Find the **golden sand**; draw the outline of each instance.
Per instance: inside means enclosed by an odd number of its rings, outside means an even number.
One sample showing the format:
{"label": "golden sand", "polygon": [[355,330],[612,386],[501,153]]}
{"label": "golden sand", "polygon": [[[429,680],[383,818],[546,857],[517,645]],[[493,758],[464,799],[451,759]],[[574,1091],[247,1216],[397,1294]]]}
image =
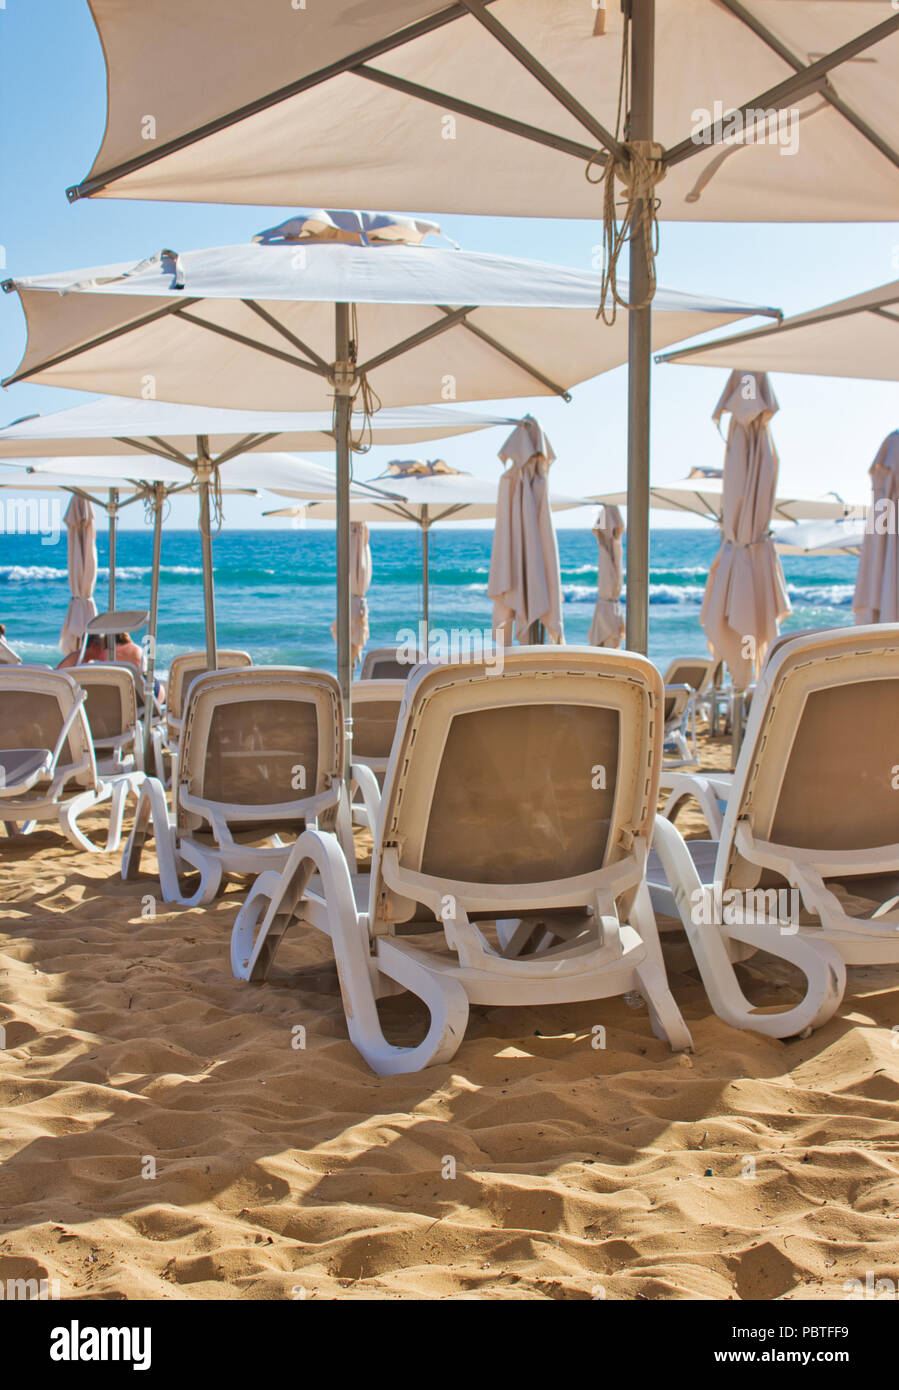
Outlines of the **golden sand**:
{"label": "golden sand", "polygon": [[[899,1277],[899,1134],[896,1123],[899,969],[854,969],[838,1016],[809,1039],[786,1043],[732,1030],[713,1016],[682,937],[665,942],[672,985],[693,1033],[695,1054],[675,1057],[650,1031],[646,1010],[620,1000],[542,1008],[473,1009],[466,1039],[452,1062],[416,1075],[382,1079],[372,1075],[348,1041],[335,974],[324,938],[295,931],[267,984],[242,985],[229,973],[229,932],[246,887],[234,883],[211,909],[153,909],[153,879],[122,883],[117,858],[79,853],[51,830],[0,846],[4,917],[0,939],[0,1017],[7,1049],[1,1055],[0,1278],[57,1279],[62,1298],[842,1298],[847,1277]],[[795,990],[788,966],[751,963],[740,968],[749,994],[761,1006],[788,1003]],[[413,1040],[424,1011],[402,998],[384,1006],[393,1041]],[[705,747],[705,764],[726,765],[727,745]],[[700,818],[684,811],[681,827],[697,834]],[[606,1049],[593,1048],[595,1024],[606,1028]]]}

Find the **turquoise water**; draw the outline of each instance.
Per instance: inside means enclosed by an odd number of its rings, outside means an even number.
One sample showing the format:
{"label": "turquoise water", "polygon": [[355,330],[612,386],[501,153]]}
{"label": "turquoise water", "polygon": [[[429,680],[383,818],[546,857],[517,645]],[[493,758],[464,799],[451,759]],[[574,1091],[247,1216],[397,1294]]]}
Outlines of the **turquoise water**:
{"label": "turquoise water", "polygon": [[[298,529],[224,530],[214,543],[218,644],[248,649],[258,663],[307,664],[334,669],[335,649],[329,630],[334,617],[334,532]],[[7,625],[7,638],[27,660],[55,663],[60,657],[57,641],[68,600],[65,536],[46,546],[39,535],[0,535],[0,620]],[[705,652],[699,617],[703,587],[717,543],[712,529],[654,531],[651,548],[650,656],[660,665],[676,654]],[[431,534],[431,625],[487,628],[492,608],[486,594],[491,532],[458,528],[438,529]],[[372,645],[394,642],[398,628],[415,622],[420,612],[420,543],[418,533],[388,527],[371,532],[374,576],[368,600]],[[159,665],[164,668],[174,653],[203,645],[203,598],[198,535],[191,531],[164,532],[160,597]],[[783,628],[852,623],[851,601],[857,563],[852,557],[786,558],[783,566],[794,611]],[[562,530],[559,535],[566,638],[572,643],[586,640],[595,598],[597,543],[589,531]],[[118,533],[118,608],[139,608],[148,606],[152,539],[149,530]],[[97,538],[101,567],[96,596],[99,609],[106,608],[107,542],[105,532]]]}

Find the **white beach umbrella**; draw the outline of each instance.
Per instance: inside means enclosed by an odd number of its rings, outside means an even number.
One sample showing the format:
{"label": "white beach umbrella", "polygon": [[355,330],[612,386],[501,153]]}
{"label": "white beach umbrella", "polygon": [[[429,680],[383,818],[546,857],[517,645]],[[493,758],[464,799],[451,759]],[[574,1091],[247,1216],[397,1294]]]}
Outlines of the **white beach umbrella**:
{"label": "white beach umbrella", "polygon": [[58,642],[65,655],[77,650],[91,619],[97,615],[97,609],[93,597],[98,567],[95,520],[90,501],[79,495],[73,495],[69,503],[64,518],[68,533],[68,569],[71,598]]}
{"label": "white beach umbrella", "polygon": [[587,640],[590,645],[619,648],[625,636],[625,621],[620,602],[623,579],[623,536],[625,529],[621,511],[615,506],[602,506],[592,529],[598,544],[597,599]]}
{"label": "white beach umbrella", "polygon": [[[333,404],[335,392],[361,406],[363,384],[382,407],[422,406],[443,395],[466,401],[547,395],[569,398],[571,386],[627,361],[627,325],[598,325],[595,314],[604,297],[602,277],[595,272],[482,253],[406,244],[367,245],[317,240],[311,231],[296,240],[285,232],[284,238],[182,253],[163,251],[136,265],[125,263],[3,281],[4,289],[18,291],[27,320],[28,340],[22,362],[5,384],[23,380],[132,397],[152,390],[159,400],[254,411],[319,411]],[[752,314],[777,315],[772,309],[659,289],[653,341],[662,347]],[[345,341],[336,342],[336,319],[346,318]]]}
{"label": "white beach umbrella", "polygon": [[[70,408],[46,414],[27,416],[0,429],[0,460],[49,456],[117,456],[145,453],[182,463],[198,454],[197,436],[206,437],[210,459],[216,463],[265,451],[297,453],[334,451],[334,410],[292,412],[243,410],[180,404],[115,396],[101,396]],[[403,445],[447,438],[511,422],[504,416],[444,406],[419,406],[380,410],[367,422],[372,445]],[[360,435],[367,423],[362,412],[354,412],[350,428]]]}
{"label": "white beach umbrella", "polygon": [[730,414],[724,471],[721,546],[710,568],[700,618],[713,656],[726,662],[736,690],[743,690],[760,670],[767,648],[777,635],[780,620],[790,612],[782,570],[769,533],[777,476],[778,462],[768,427],[778,405],[765,375],[733,371],[712,416],[717,425],[725,412]]}
{"label": "white beach umbrella", "polygon": [[896,146],[897,17],[883,0],[659,0],[621,5],[579,0],[462,0],[387,0],[368,6],[345,0],[299,11],[280,0],[192,0],[188,23],[181,0],[155,0],[152,6],[123,5],[120,0],[90,0],[107,67],[108,116],[101,146],[88,176],[69,195],[292,205],[299,186],[325,207],[421,207],[457,212],[594,218],[600,201],[583,174],[613,151],[624,16],[630,19],[630,50],[636,72],[654,55],[654,121],[646,136],[662,144],[665,176],[656,189],[664,219],[730,221],[893,220],[899,193]]}
{"label": "white beach umbrella", "polygon": [[[654,510],[671,511],[697,516],[721,524],[724,503],[724,485],[722,469],[694,468],[687,478],[670,483],[652,484],[650,488],[650,508]],[[774,498],[771,516],[785,521],[826,520],[840,518],[852,509],[852,504],[845,502],[837,493],[805,494],[784,489]],[[592,496],[588,500],[596,504],[621,507],[627,505],[628,493],[622,489]]]}
{"label": "white beach umbrella", "polygon": [[[350,514],[352,519],[376,523],[412,523],[420,529],[422,553],[422,616],[426,631],[429,620],[429,573],[430,531],[435,524],[450,521],[466,523],[470,521],[496,518],[500,479],[481,478],[449,467],[441,460],[406,460],[390,462],[386,472],[370,480],[370,486],[389,489],[391,496],[375,496],[351,501]],[[337,513],[333,503],[311,501],[267,512],[265,516],[333,520]],[[569,510],[585,505],[583,499],[551,491],[548,504],[553,511]],[[505,424],[518,424],[513,419]]]}
{"label": "white beach umbrella", "polygon": [[[630,286],[618,296],[630,309],[628,469],[629,486],[628,603],[629,646],[645,651],[648,622],[648,523],[651,306],[655,282],[652,220],[759,221],[891,221],[899,197],[899,15],[877,0],[632,0],[618,5],[580,0],[389,0],[376,6],[337,0],[298,15],[281,0],[194,0],[187,27],[179,0],[157,0],[151,8],[91,0],[106,60],[109,107],[102,145],[88,177],[68,195],[291,204],[297,187],[333,206],[427,207],[447,212],[602,218],[611,271],[624,244],[630,248]],[[165,112],[165,130],[158,130],[149,112]]]}
{"label": "white beach umbrella", "polygon": [[[197,456],[151,457],[148,451],[121,457],[112,456],[30,459],[29,472],[34,479],[63,482],[93,480],[98,486],[104,482],[112,492],[124,477],[147,501],[155,517],[150,609],[147,684],[152,687],[155,662],[162,519],[165,501],[173,494],[196,489],[200,496],[199,525],[201,540],[207,661],[211,670],[215,665],[217,647],[212,550],[213,533],[223,520],[222,497],[228,493],[252,493],[260,489],[289,488],[324,499],[333,499],[337,491],[333,471],[293,455],[263,452],[210,459],[202,436],[197,438]],[[356,497],[369,496],[368,492],[354,486],[351,490]]]}
{"label": "white beach umbrella", "polygon": [[772,533],[776,550],[780,555],[809,557],[841,555],[859,556],[865,533],[865,517],[852,514],[845,517],[829,521],[813,521],[777,529]]}
{"label": "white beach umbrella", "polygon": [[660,355],[656,361],[695,365],[891,381],[899,379],[899,280],[885,285],[783,320],[780,324]]}
{"label": "white beach umbrella", "polygon": [[[90,400],[81,405],[44,415],[31,415],[0,429],[0,459],[34,459],[36,468],[57,470],[58,459],[80,460],[99,479],[105,472],[110,480],[101,504],[110,517],[110,609],[115,607],[115,533],[117,512],[124,504],[119,488],[122,472],[144,479],[143,495],[154,512],[154,564],[150,606],[149,647],[155,646],[161,504],[170,493],[194,485],[202,497],[207,464],[212,468],[206,486],[219,493],[303,482],[310,496],[334,494],[334,474],[315,473],[312,464],[301,477],[293,460],[287,460],[284,473],[276,471],[286,456],[265,451],[276,443],[283,450],[334,449],[334,412],[264,412],[206,407],[110,396]],[[381,411],[369,425],[371,443],[386,444],[437,439],[507,423],[506,417],[432,406]],[[207,615],[214,616],[210,535],[209,555],[204,541],[204,584],[208,592]],[[207,659],[214,659],[215,637],[211,624],[207,632]],[[357,413],[351,424],[362,435],[365,419]],[[219,470],[227,466],[228,478],[224,489]],[[154,482],[147,488],[146,479],[152,472]]]}
{"label": "white beach umbrella", "polygon": [[[321,215],[305,214],[249,245],[177,254],[166,250],[135,266],[126,264],[4,282],[19,292],[29,327],[25,356],[13,379],[139,396],[149,383],[161,399],[251,409],[335,407],[338,502],[338,674],[348,710],[350,697],[349,529],[350,415],[358,398],[371,414],[375,405],[423,405],[449,389],[458,398],[475,400],[538,394],[569,396],[569,387],[627,358],[627,330],[596,324],[596,308],[604,300],[602,278],[594,273],[499,257],[398,243],[369,245],[365,229],[343,228],[356,244],[321,233]],[[654,337],[666,343],[755,311],[746,306],[658,291]],[[407,233],[400,220],[383,219],[397,238]],[[335,213],[329,219],[342,226],[348,221]]]}
{"label": "white beach umbrella", "polygon": [[558,548],[549,502],[548,471],[555,458],[554,450],[535,419],[528,417],[520,422],[499,451],[499,457],[507,467],[499,482],[496,519],[488,580],[488,595],[494,603],[493,624],[497,641],[505,645],[512,641],[513,627],[518,643],[533,641],[538,623],[552,644],[564,642]]}
{"label": "white beach umbrella", "polygon": [[899,622],[899,536],[896,531],[899,514],[899,431],[894,431],[884,440],[870,469],[872,497],[866,520],[853,605],[855,623],[860,624]]}

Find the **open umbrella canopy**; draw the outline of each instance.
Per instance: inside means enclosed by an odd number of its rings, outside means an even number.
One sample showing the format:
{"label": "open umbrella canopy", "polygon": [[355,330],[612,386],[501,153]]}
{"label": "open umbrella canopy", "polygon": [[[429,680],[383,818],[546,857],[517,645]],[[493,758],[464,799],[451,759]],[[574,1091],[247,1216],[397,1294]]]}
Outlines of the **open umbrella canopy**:
{"label": "open umbrella canopy", "polygon": [[[87,179],[69,195],[290,205],[299,186],[326,206],[423,207],[455,212],[595,217],[602,199],[584,176],[586,164],[601,165],[614,141],[623,20],[620,5],[570,0],[384,0],[375,6],[344,0],[299,9],[279,0],[191,0],[157,0],[145,6],[90,0],[107,65],[108,117],[102,145]],[[654,138],[663,146],[664,181],[657,186],[663,219],[728,221],[891,220],[899,199],[899,15],[881,0],[655,0]]]}
{"label": "open umbrella canopy", "polygon": [[[428,404],[436,399],[480,400],[551,394],[567,397],[570,387],[628,360],[627,322],[608,326],[595,321],[604,294],[600,274],[488,254],[402,244],[368,246],[305,239],[254,243],[174,254],[165,250],[145,260],[5,281],[4,288],[18,290],[29,327],[23,362],[6,384],[20,380],[134,397],[253,410],[321,410],[333,403],[335,362],[335,305],[354,305],[349,341],[356,353],[352,373],[383,406]],[[654,300],[652,345],[662,347],[751,314],[777,315],[774,309],[659,289]]]}
{"label": "open umbrella canopy", "polygon": [[859,555],[866,531],[864,515],[850,515],[829,521],[812,521],[774,530],[773,535],[776,550],[780,555],[797,556]]}
{"label": "open umbrella canopy", "polygon": [[[492,518],[496,513],[499,478],[487,479],[453,470],[439,473],[398,474],[390,471],[369,481],[369,487],[383,489],[393,496],[357,498],[351,502],[351,515],[354,520],[373,522],[411,522],[421,526],[449,520],[469,521]],[[298,505],[269,512],[265,515],[334,519],[336,506],[331,502],[304,501]],[[584,499],[554,492],[549,495],[552,510],[566,510],[585,505]],[[276,489],[284,495],[292,495],[287,489]]]}
{"label": "open umbrella canopy", "polygon": [[[127,456],[86,456],[39,458],[27,461],[31,476],[35,478],[80,478],[93,480],[93,484],[109,487],[157,483],[191,486],[195,475],[193,463],[143,455]],[[281,491],[287,489],[306,497],[333,498],[337,489],[334,470],[290,454],[261,452],[229,459],[218,465],[221,485],[225,491],[250,492],[257,490]],[[373,491],[367,486],[352,484],[353,496],[360,501],[367,499]]]}
{"label": "open umbrella canopy", "polygon": [[683,364],[878,380],[899,380],[899,280],[784,320],[779,324],[660,355],[656,360]]}
{"label": "open umbrella canopy", "polygon": [[[0,460],[56,456],[150,454],[159,457],[195,456],[197,436],[204,436],[212,459],[272,448],[287,452],[334,450],[333,411],[291,412],[240,410],[106,396],[58,412],[24,417],[0,429]],[[505,417],[439,406],[417,406],[408,409],[382,409],[370,420],[371,443],[391,445],[436,440],[511,422]],[[358,412],[350,426],[361,434],[365,421]]]}
{"label": "open umbrella canopy", "polygon": [[[692,469],[688,478],[665,484],[652,484],[650,488],[650,507],[657,510],[676,511],[701,517],[720,524],[723,510],[723,478],[721,469]],[[844,516],[852,507],[835,493],[817,495],[803,494],[785,490],[777,494],[773,502],[772,518],[791,521],[832,519]],[[602,505],[621,506],[627,505],[627,491],[621,490],[592,496],[588,501]]]}
{"label": "open umbrella canopy", "polygon": [[121,474],[104,477],[90,471],[90,466],[93,460],[87,459],[87,471],[66,468],[64,476],[35,474],[27,461],[20,467],[13,461],[0,465],[0,489],[17,492],[32,491],[42,493],[65,493],[80,492],[102,505],[106,500],[110,488],[119,490],[119,504],[124,505],[126,500],[138,497],[142,492],[142,486]]}

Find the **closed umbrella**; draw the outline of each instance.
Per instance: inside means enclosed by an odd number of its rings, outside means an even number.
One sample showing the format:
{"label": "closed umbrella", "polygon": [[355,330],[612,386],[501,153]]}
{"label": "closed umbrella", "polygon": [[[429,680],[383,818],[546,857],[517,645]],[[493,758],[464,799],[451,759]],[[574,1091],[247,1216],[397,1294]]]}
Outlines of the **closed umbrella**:
{"label": "closed umbrella", "polygon": [[769,532],[779,463],[767,427],[778,406],[765,374],[733,371],[712,417],[718,425],[724,412],[730,414],[725,460],[721,544],[710,570],[700,617],[713,656],[726,662],[736,690],[744,690],[762,664],[767,647],[777,634],[779,622],[790,610],[782,570]]}
{"label": "closed umbrella", "polygon": [[[351,660],[354,666],[359,659],[369,637],[368,611],[366,595],[372,579],[372,562],[368,526],[365,522],[351,521],[350,528]],[[337,620],[331,627],[332,636],[337,639]]]}
{"label": "closed umbrella", "polygon": [[524,644],[535,639],[538,623],[552,644],[564,642],[558,549],[549,500],[548,471],[556,455],[536,420],[529,416],[520,422],[499,451],[499,458],[508,466],[500,481],[487,593],[494,603],[493,623],[497,641],[505,645],[512,641],[513,625],[517,642]]}
{"label": "closed umbrella", "polygon": [[625,620],[620,601],[623,578],[623,536],[625,528],[620,510],[615,506],[602,506],[592,529],[598,544],[598,564],[597,599],[587,641],[591,645],[616,648],[621,646],[625,633]]}
{"label": "closed umbrella", "polygon": [[884,440],[870,469],[872,497],[866,521],[853,604],[855,623],[860,624],[899,622],[899,538],[897,534],[897,515],[899,511],[899,431],[894,431]]}
{"label": "closed umbrella", "polygon": [[60,635],[60,646],[65,656],[78,649],[88,625],[98,612],[93,597],[98,568],[95,520],[92,506],[86,498],[75,494],[68,505],[64,518],[68,533],[68,569],[70,590],[72,595]]}

